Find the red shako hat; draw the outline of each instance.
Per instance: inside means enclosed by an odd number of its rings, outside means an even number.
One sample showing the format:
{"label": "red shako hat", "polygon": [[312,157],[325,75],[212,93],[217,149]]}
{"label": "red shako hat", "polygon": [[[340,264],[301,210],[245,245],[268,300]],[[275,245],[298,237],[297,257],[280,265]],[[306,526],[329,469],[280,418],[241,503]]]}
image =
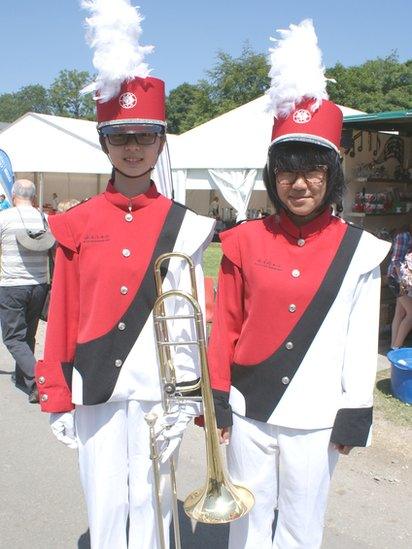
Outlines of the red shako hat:
{"label": "red shako hat", "polygon": [[343,120],[343,115],[341,109],[331,101],[327,100],[323,100],[318,110],[312,111],[314,99],[302,101],[287,117],[274,118],[271,145],[282,142],[289,141],[299,141],[317,144],[329,147],[339,151]]}
{"label": "red shako hat", "polygon": [[97,101],[97,111],[98,129],[106,133],[110,132],[110,128],[122,125],[156,125],[165,128],[166,124],[165,103],[165,85],[163,81],[157,78],[152,77],[142,78],[138,77],[130,81],[123,82],[119,92],[116,96],[105,102]]}
{"label": "red shako hat", "polygon": [[298,25],[290,25],[288,30],[278,30],[281,36],[280,40],[271,38],[276,43],[275,47],[270,49],[271,69],[269,73],[271,80],[271,86],[268,92],[270,99],[269,110],[274,111],[275,116],[272,131],[271,145],[287,141],[296,141],[312,143],[331,148],[339,152],[343,118],[342,110],[328,99],[326,88],[327,81],[322,63],[322,55],[317,43],[317,39],[312,21],[308,19],[303,21]]}
{"label": "red shako hat", "polygon": [[153,51],[154,46],[143,46],[139,44],[139,38],[142,32],[141,25],[143,18],[138,9],[132,6],[129,0],[82,0],[82,6],[89,11],[90,17],[86,18],[87,33],[85,39],[94,50],[93,63],[98,72],[95,81],[83,89],[83,93],[93,92],[97,103],[98,130],[108,134],[112,131],[129,131],[133,131],[132,126],[140,125],[147,126],[146,131],[160,131],[166,128],[165,103],[165,86],[162,80],[149,76],[151,70],[144,61],[145,55]]}

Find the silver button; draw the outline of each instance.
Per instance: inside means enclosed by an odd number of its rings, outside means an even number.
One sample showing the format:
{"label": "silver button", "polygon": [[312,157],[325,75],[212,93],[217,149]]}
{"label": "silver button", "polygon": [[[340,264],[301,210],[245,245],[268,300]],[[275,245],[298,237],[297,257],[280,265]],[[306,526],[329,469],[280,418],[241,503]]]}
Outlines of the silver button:
{"label": "silver button", "polygon": [[121,286],[120,291],[120,293],[124,295],[128,293],[128,288],[125,286]]}
{"label": "silver button", "polygon": [[133,219],[133,215],[131,213],[127,213],[125,216],[125,220],[128,222],[131,222]]}
{"label": "silver button", "polygon": [[297,245],[301,247],[305,245],[305,240],[301,238],[299,240],[298,238]]}
{"label": "silver button", "polygon": [[287,376],[283,376],[281,380],[282,384],[286,385],[289,384],[290,380]]}
{"label": "silver button", "polygon": [[293,313],[294,312],[295,312],[297,307],[296,306],[295,304],[290,304],[288,308],[289,312]]}
{"label": "silver button", "polygon": [[123,249],[122,251],[122,255],[125,257],[129,257],[131,254],[130,250],[128,249]]}
{"label": "silver button", "polygon": [[44,402],[48,401],[48,396],[47,394],[43,394],[41,397],[41,401]]}
{"label": "silver button", "polygon": [[294,269],[293,271],[292,269],[292,277],[296,278],[300,276],[301,273],[300,272],[298,269]]}
{"label": "silver button", "polygon": [[122,366],[123,362],[121,359],[116,359],[114,363],[115,366],[118,367],[118,368]]}
{"label": "silver button", "polygon": [[127,325],[123,322],[119,322],[118,325],[118,329],[121,331],[125,330],[126,326]]}
{"label": "silver button", "polygon": [[40,376],[38,379],[38,383],[40,384],[44,384],[45,382],[45,378],[44,376]]}
{"label": "silver button", "polygon": [[289,341],[288,341],[285,346],[287,350],[288,349],[289,350],[293,349],[294,346],[293,342]]}

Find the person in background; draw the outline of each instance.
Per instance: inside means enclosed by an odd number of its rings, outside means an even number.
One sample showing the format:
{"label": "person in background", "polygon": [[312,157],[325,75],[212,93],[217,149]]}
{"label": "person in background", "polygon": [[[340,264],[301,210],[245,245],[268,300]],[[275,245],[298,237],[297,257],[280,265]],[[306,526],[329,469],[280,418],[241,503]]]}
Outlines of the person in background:
{"label": "person in background", "polygon": [[57,211],[59,202],[58,197],[59,196],[55,193],[53,193],[52,196],[52,204],[53,210]]}
{"label": "person in background", "polygon": [[[352,447],[369,445],[372,419],[372,400],[377,361],[380,284],[380,264],[389,251],[390,244],[332,215],[332,205],[341,200],[344,184],[339,149],[343,117],[339,107],[327,99],[325,79],[312,22],[307,20],[284,31],[272,52],[272,81],[271,96],[274,100],[275,120],[263,178],[270,199],[278,215],[249,221],[221,233],[223,255],[208,353],[211,383],[221,441],[227,444],[228,469],[233,482],[245,485],[255,495],[255,505],[248,514],[230,524],[229,549],[318,549],[321,545],[330,482],[339,454],[348,454]],[[279,513],[273,538],[272,530],[276,507]],[[307,74],[312,74],[311,86],[308,90]],[[303,77],[300,87],[293,79]],[[319,66],[311,66],[312,60],[319,60]],[[300,94],[290,95],[297,88]]]}
{"label": "person in background", "polygon": [[15,182],[12,189],[14,207],[0,212],[1,263],[0,286],[0,317],[3,341],[5,345],[16,361],[16,371],[13,377],[18,383],[21,372],[29,397],[29,403],[38,403],[38,394],[34,378],[35,359],[34,355],[36,331],[47,292],[48,267],[47,262],[48,252],[27,249],[18,242],[17,235],[19,231],[40,231],[44,229],[43,219],[39,211],[33,207],[36,190],[33,182],[25,179],[20,179]]}
{"label": "person in background", "polygon": [[58,202],[57,211],[58,213],[62,213],[79,204],[80,204],[80,201],[76,199],[70,199],[62,201]]}
{"label": "person in background", "polygon": [[399,290],[400,268],[401,264],[404,260],[406,254],[412,250],[412,236],[409,225],[405,225],[396,231],[393,240],[390,259],[387,272],[388,281],[388,285],[394,295],[397,297],[399,296]]}
{"label": "person in background", "polygon": [[4,194],[0,194],[0,211],[3,210],[5,210],[11,207],[11,205],[9,201],[7,200],[5,195]]}
{"label": "person in background", "polygon": [[209,207],[208,214],[209,217],[212,217],[216,219],[219,215],[219,200],[218,196],[214,196],[214,197]]}
{"label": "person in background", "polygon": [[406,253],[403,260],[397,264],[396,268],[397,280],[399,288],[396,304],[394,316],[392,324],[391,341],[391,349],[396,349],[403,346],[405,340],[412,329],[412,253]]}

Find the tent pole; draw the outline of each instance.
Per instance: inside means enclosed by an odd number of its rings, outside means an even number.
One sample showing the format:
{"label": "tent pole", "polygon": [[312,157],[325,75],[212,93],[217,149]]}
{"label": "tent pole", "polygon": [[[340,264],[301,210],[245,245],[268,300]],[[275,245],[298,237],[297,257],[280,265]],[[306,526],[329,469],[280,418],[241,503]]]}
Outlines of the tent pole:
{"label": "tent pole", "polygon": [[43,173],[41,172],[37,175],[39,175],[39,209],[42,213],[43,210],[44,200],[44,182]]}

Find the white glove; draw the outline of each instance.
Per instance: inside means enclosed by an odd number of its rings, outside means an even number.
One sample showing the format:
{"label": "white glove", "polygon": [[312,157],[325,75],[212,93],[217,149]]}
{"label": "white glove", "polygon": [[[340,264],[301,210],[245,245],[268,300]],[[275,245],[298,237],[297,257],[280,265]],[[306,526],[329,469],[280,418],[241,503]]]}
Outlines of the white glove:
{"label": "white glove", "polygon": [[61,442],[67,446],[72,449],[77,449],[78,445],[76,440],[74,422],[74,415],[70,412],[65,412],[61,413],[51,413],[49,418],[51,429],[56,438]]}
{"label": "white glove", "polygon": [[162,432],[158,439],[161,450],[160,464],[163,464],[170,459],[179,446],[188,423],[194,417],[193,413],[187,412],[183,407],[181,409],[171,414],[159,418],[157,432],[162,429]]}

